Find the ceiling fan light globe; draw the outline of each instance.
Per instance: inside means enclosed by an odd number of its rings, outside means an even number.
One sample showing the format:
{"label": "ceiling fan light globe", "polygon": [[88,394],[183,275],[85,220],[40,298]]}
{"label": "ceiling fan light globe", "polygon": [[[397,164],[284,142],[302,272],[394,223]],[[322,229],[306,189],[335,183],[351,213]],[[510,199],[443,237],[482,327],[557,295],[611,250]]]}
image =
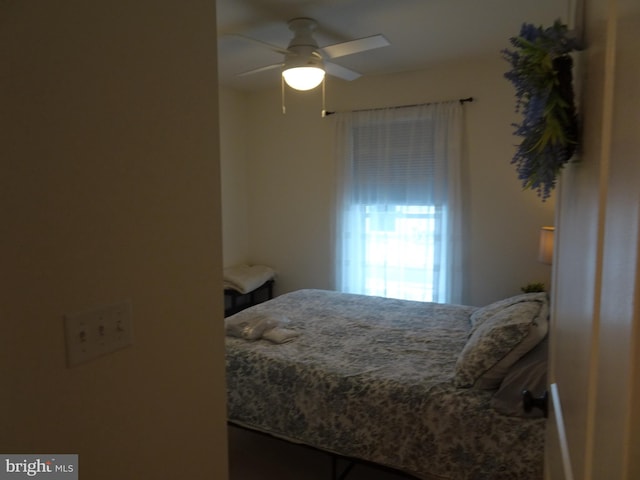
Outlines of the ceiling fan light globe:
{"label": "ceiling fan light globe", "polygon": [[303,67],[295,67],[283,70],[282,74],[286,83],[292,88],[297,90],[304,91],[310,90],[316,88],[323,80],[325,72],[322,68],[305,66]]}

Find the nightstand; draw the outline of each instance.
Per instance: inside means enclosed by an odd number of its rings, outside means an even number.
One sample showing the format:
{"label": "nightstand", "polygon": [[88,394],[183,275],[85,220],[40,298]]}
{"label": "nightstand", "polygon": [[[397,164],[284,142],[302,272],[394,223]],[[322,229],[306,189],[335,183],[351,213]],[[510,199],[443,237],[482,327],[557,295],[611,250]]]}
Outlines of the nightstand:
{"label": "nightstand", "polygon": [[225,318],[245,309],[271,299],[273,298],[273,288],[274,280],[269,280],[250,292],[242,293],[232,289],[224,289]]}

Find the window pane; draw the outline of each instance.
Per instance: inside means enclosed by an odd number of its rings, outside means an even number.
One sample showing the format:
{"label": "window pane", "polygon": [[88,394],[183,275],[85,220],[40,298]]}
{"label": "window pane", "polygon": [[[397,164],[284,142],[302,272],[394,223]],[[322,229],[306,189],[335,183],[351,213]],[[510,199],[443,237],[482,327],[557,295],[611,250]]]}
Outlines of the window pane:
{"label": "window pane", "polygon": [[432,206],[416,205],[365,205],[363,209],[365,214],[365,253],[366,275],[365,294],[432,302],[433,296],[434,235],[436,207]]}

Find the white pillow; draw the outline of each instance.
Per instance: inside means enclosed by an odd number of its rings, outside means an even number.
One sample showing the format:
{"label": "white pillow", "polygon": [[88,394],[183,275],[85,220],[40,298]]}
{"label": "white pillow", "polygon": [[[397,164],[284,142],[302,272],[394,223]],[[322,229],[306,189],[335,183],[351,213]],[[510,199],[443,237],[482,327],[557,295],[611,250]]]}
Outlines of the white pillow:
{"label": "white pillow", "polygon": [[454,382],[457,387],[474,387],[484,389],[497,388],[512,365],[537,345],[548,333],[548,299],[546,294],[536,294],[527,301],[519,301],[497,310],[491,315],[485,315],[475,326],[457,361]]}
{"label": "white pillow", "polygon": [[536,292],[532,293],[525,293],[497,301],[483,307],[479,308],[472,313],[470,317],[471,327],[475,328],[489,318],[505,308],[518,303],[532,301],[547,301],[547,294],[544,292]]}

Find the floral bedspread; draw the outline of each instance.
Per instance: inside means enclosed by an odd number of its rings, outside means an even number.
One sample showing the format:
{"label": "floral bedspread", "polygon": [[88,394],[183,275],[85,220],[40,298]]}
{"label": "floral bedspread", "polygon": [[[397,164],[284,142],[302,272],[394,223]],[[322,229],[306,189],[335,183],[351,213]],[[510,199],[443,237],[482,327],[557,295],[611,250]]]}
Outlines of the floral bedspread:
{"label": "floral bedspread", "polygon": [[227,354],[228,418],[233,423],[327,451],[392,467],[425,479],[476,480],[540,480],[543,476],[544,419],[505,417],[489,407],[492,391],[455,388],[452,382],[456,360],[466,341],[470,329],[469,316],[475,307],[407,301],[347,294],[320,290],[302,290],[283,295],[245,311],[290,320],[286,327],[301,334],[288,343],[275,344],[265,340],[250,341],[226,337]]}

